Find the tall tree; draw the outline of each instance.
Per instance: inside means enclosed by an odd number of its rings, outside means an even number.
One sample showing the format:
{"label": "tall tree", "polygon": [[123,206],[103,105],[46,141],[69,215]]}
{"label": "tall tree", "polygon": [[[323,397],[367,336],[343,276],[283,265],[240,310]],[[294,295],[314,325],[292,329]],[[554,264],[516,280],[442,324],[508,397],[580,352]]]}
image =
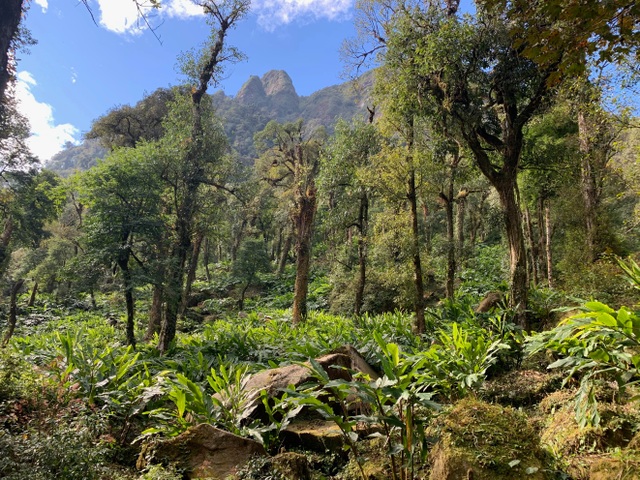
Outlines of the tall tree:
{"label": "tall tree", "polygon": [[134,262],[145,269],[144,263],[150,256],[154,246],[161,238],[163,224],[159,209],[160,205],[161,185],[154,157],[156,152],[154,144],[144,144],[134,148],[125,148],[114,151],[109,157],[92,169],[86,172],[83,177],[84,189],[88,213],[84,226],[86,233],[87,255],[96,257],[108,264],[115,263],[121,272],[127,315],[126,335],[128,344],[135,346],[134,297],[135,280],[131,263]]}
{"label": "tall tree", "polygon": [[322,157],[322,165],[320,183],[330,198],[329,228],[338,230],[343,238],[349,239],[351,235],[345,235],[345,231],[355,228],[356,232],[357,264],[358,262],[353,312],[357,317],[362,311],[366,283],[370,213],[372,198],[371,188],[357,175],[372,165],[372,157],[380,151],[380,136],[373,123],[354,121],[350,124],[342,120],[336,124],[335,132]]}
{"label": "tall tree", "polygon": [[458,138],[471,153],[478,167],[497,191],[502,208],[510,256],[510,301],[518,310],[518,320],[521,325],[528,327],[525,313],[527,302],[527,266],[520,210],[516,193],[518,171],[523,141],[523,129],[538,111],[549,94],[549,77],[555,65],[542,69],[521,55],[502,16],[479,9],[475,17],[460,18],[438,4],[425,6],[408,2],[384,2],[383,10],[387,12],[382,30],[385,36],[381,37],[383,72],[380,78],[391,79],[408,79],[403,85],[411,88],[401,90],[421,112],[440,125],[440,130]]}
{"label": "tall tree", "polygon": [[13,66],[15,50],[19,35],[19,26],[22,18],[24,5],[22,0],[4,0],[0,17],[0,120],[3,120],[6,115],[3,108],[6,91],[13,77],[14,64]]}
{"label": "tall tree", "polygon": [[[158,347],[161,352],[167,351],[175,337],[179,307],[182,297],[186,261],[190,250],[194,221],[197,209],[197,197],[200,186],[205,183],[215,183],[206,178],[207,165],[212,159],[209,149],[212,145],[206,135],[204,111],[207,105],[203,100],[210,84],[218,81],[222,72],[223,62],[239,58],[237,50],[225,48],[225,43],[230,30],[249,12],[250,0],[199,0],[194,3],[201,6],[212,24],[212,33],[211,40],[200,55],[186,58],[185,69],[193,82],[190,91],[190,104],[188,145],[182,150],[180,183],[175,185],[180,191],[175,205],[176,221],[174,227],[176,239],[171,249],[167,275],[168,280],[166,288],[166,311],[161,328]],[[214,152],[220,153],[219,146]]]}
{"label": "tall tree", "polygon": [[311,255],[311,243],[317,204],[317,192],[316,179],[320,164],[320,150],[322,142],[323,132],[315,131],[310,136],[306,134],[302,120],[282,125],[274,121],[269,122],[263,131],[255,135],[258,150],[264,152],[260,160],[266,182],[285,191],[283,195],[291,206],[290,213],[295,237],[296,273],[292,311],[292,320],[295,325],[305,320],[307,315],[307,300]]}

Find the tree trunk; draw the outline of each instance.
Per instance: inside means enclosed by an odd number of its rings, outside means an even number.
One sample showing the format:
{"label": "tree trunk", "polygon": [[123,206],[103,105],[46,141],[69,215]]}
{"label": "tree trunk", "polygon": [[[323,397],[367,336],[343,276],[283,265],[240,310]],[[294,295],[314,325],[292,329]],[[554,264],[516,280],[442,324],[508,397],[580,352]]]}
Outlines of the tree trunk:
{"label": "tree trunk", "polygon": [[38,282],[35,282],[32,291],[27,305],[28,307],[32,307],[34,306],[38,290]]}
{"label": "tree trunk", "polygon": [[545,245],[547,268],[547,274],[548,284],[549,288],[553,288],[553,278],[552,261],[551,238],[551,213],[550,200],[545,201]]}
{"label": "tree trunk", "polygon": [[252,279],[249,279],[246,284],[241,291],[240,298],[238,302],[238,308],[241,312],[244,308],[244,302],[246,294],[247,291],[251,283]]}
{"label": "tree trunk", "polygon": [[0,104],[4,103],[6,91],[8,85],[12,77],[11,52],[13,41],[18,33],[22,14],[23,0],[3,0],[2,11],[0,15]]}
{"label": "tree trunk", "polygon": [[358,225],[359,230],[358,247],[358,280],[356,288],[354,311],[355,316],[360,316],[364,300],[364,294],[366,283],[367,251],[367,246],[366,242],[368,231],[368,217],[369,201],[367,193],[362,193],[360,200],[359,218]]}
{"label": "tree trunk", "polygon": [[199,256],[201,250],[202,242],[204,237],[203,233],[199,231],[196,235],[194,241],[188,267],[187,271],[186,282],[183,293],[181,304],[180,315],[183,316],[187,308],[188,300],[196,275]]}
{"label": "tree trunk", "polygon": [[156,333],[159,333],[162,322],[163,289],[161,285],[154,285],[152,299],[152,303],[149,314],[149,319],[147,329],[144,338],[145,341],[150,341]]}
{"label": "tree trunk", "polygon": [[454,232],[454,213],[453,202],[454,204],[453,194],[454,190],[453,179],[450,180],[448,195],[440,194],[445,206],[447,238],[447,273],[445,285],[446,298],[452,299],[454,295],[454,286],[456,270],[456,259],[455,254],[456,244]]}
{"label": "tree trunk", "polygon": [[594,169],[592,163],[592,157],[590,137],[590,130],[588,125],[588,121],[583,111],[578,111],[578,122],[579,138],[581,157],[581,183],[584,208],[584,217],[586,233],[586,238],[587,259],[590,263],[596,260],[597,208],[597,188]]}
{"label": "tree trunk", "polygon": [[[165,289],[165,313],[161,325],[159,336],[158,350],[163,353],[169,350],[176,335],[178,314],[182,296],[184,273],[187,254],[190,244],[189,236],[183,231],[184,227],[178,231],[180,241],[172,248],[171,263],[168,269],[167,281]],[[184,223],[180,221],[177,223]]]}
{"label": "tree trunk", "polygon": [[245,218],[241,222],[238,230],[233,237],[232,247],[231,252],[231,259],[234,263],[237,259],[237,254],[239,250],[241,244],[244,237],[244,233],[247,223],[247,219]]}
{"label": "tree trunk", "polygon": [[523,210],[524,221],[526,226],[526,239],[528,246],[529,270],[530,279],[534,287],[537,287],[539,281],[538,270],[538,264],[537,259],[538,255],[537,250],[537,244],[534,238],[533,227],[529,210],[527,206]]}
{"label": "tree trunk", "polygon": [[502,206],[505,225],[510,258],[510,305],[516,309],[516,315],[518,324],[528,331],[529,326],[526,314],[528,295],[526,253],[521,219],[522,215],[516,199],[516,173],[512,175],[503,175],[495,185]]}
{"label": "tree trunk", "polygon": [[204,242],[203,260],[207,282],[211,283],[211,275],[209,266],[210,262],[210,241],[208,237],[205,237]]}
{"label": "tree trunk", "polygon": [[457,198],[456,234],[456,250],[458,262],[462,263],[465,257],[464,250],[465,247],[464,228],[467,200],[467,192],[461,192]]}
{"label": "tree trunk", "polygon": [[218,8],[209,11],[218,28],[214,42],[200,66],[197,83],[191,90],[191,142],[184,158],[184,190],[182,200],[175,212],[177,216],[175,230],[177,239],[171,251],[166,288],[166,311],[161,327],[158,346],[159,351],[163,353],[169,349],[175,337],[177,326],[178,313],[182,296],[186,260],[191,244],[192,229],[197,207],[197,195],[204,173],[201,157],[202,153],[203,132],[201,102],[220,62],[225,58],[221,57],[227,33],[242,16],[245,4],[233,6],[226,16]]}
{"label": "tree trunk", "polygon": [[277,276],[280,277],[284,272],[286,265],[289,253],[292,243],[292,234],[286,234],[284,243],[278,265]]}
{"label": "tree trunk", "polygon": [[311,252],[311,245],[313,224],[316,208],[316,190],[315,183],[311,178],[305,192],[300,193],[297,200],[298,206],[297,218],[295,219],[296,227],[296,274],[294,290],[294,298],[292,310],[292,320],[293,324],[298,324],[305,320],[307,315],[307,300]]}
{"label": "tree trunk", "polygon": [[126,328],[126,334],[127,344],[135,348],[136,344],[135,335],[134,300],[133,295],[133,286],[130,268],[129,270],[128,259],[124,257],[118,260],[118,264],[123,274],[123,278],[125,298],[127,319]]}
{"label": "tree trunk", "polygon": [[426,328],[424,309],[424,287],[420,253],[420,244],[418,220],[418,216],[417,195],[414,169],[412,168],[409,176],[407,197],[410,204],[412,232],[412,255],[414,270],[415,298],[414,304],[415,308],[415,322],[414,327],[415,331],[418,335],[425,334]]}
{"label": "tree trunk", "polygon": [[14,332],[17,321],[17,296],[20,289],[24,283],[24,279],[20,279],[14,283],[11,290],[10,299],[10,307],[8,323],[7,330],[4,337],[2,344],[3,349],[8,344]]}
{"label": "tree trunk", "polygon": [[545,244],[546,244],[545,238],[546,236],[544,216],[544,208],[545,200],[543,196],[539,196],[537,201],[536,212],[538,228],[539,232],[537,244],[538,259],[537,257],[539,275],[541,282],[546,276],[546,269],[547,261]]}
{"label": "tree trunk", "polygon": [[3,232],[0,236],[0,272],[3,273],[5,269],[8,262],[8,258],[10,257],[9,245],[11,240],[14,227],[14,223],[12,218],[10,215],[6,220],[4,226]]}

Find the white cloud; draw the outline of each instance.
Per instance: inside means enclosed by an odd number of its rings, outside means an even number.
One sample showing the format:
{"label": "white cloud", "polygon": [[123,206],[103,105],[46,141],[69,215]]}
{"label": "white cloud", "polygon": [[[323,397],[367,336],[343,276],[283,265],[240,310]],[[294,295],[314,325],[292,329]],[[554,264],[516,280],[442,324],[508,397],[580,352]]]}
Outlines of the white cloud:
{"label": "white cloud", "polygon": [[139,11],[134,0],[97,0],[100,12],[100,23],[107,29],[116,33],[123,34],[123,33],[140,34],[147,26],[144,21],[140,16],[140,13],[144,13],[147,17],[152,25],[155,18],[164,16],[182,19],[203,15],[203,9],[189,0],[163,0],[160,9],[156,11],[150,7],[143,1],[139,2],[142,6],[142,11]]}
{"label": "white cloud", "polygon": [[71,68],[71,83],[73,84],[77,83],[78,75],[74,68]]}
{"label": "white cloud", "polygon": [[172,0],[163,2],[163,5],[160,12],[169,15],[167,16],[183,19],[204,15],[203,8],[195,4],[190,0]]}
{"label": "white cloud", "polygon": [[35,0],[35,3],[41,7],[43,13],[47,11],[48,7],[48,0]]}
{"label": "white cloud", "polygon": [[117,33],[123,33],[127,32],[136,34],[142,32],[142,26],[139,21],[139,14],[135,3],[131,0],[97,0],[100,11],[100,23],[107,29]]}
{"label": "white cloud", "polygon": [[[264,28],[270,31],[281,25],[288,24],[298,19],[309,20],[324,19],[335,20],[347,18],[355,0],[253,0],[252,5],[252,11],[257,15],[259,24]],[[100,11],[100,23],[107,29],[117,33],[127,33],[140,34],[146,27],[139,17],[135,2],[131,0],[97,0]],[[151,18],[152,23],[155,17],[165,17],[184,19],[203,15],[203,9],[191,0],[162,0],[162,5],[159,11],[145,10]],[[35,0],[39,2],[45,2],[48,0]]]}
{"label": "white cloud", "polygon": [[290,23],[295,20],[302,19],[323,19],[336,20],[348,17],[354,0],[255,0],[252,6],[253,10],[258,16],[258,21],[266,30],[272,30],[281,25]]}
{"label": "white cloud", "polygon": [[37,84],[32,75],[26,71],[22,71],[17,74],[16,97],[19,103],[19,111],[29,119],[32,135],[28,140],[28,144],[32,152],[43,162],[48,160],[56,153],[60,151],[66,142],[78,143],[76,136],[80,133],[72,124],[55,124],[51,105],[37,101],[30,89]]}

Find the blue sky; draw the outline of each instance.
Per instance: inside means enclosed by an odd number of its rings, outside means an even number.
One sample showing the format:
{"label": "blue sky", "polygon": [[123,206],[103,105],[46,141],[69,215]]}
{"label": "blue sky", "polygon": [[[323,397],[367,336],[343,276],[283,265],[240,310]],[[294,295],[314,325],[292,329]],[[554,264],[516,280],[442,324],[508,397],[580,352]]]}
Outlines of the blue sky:
{"label": "blue sky", "polygon": [[[93,120],[115,106],[134,103],[157,88],[178,84],[183,78],[176,67],[179,54],[200,46],[208,37],[209,29],[204,18],[190,0],[163,0],[164,7],[150,19],[162,44],[148,31],[139,27],[131,0],[90,0],[97,26],[84,6],[79,0],[32,0],[25,24],[39,44],[19,53],[17,94],[23,112],[30,120],[33,134],[29,146],[44,162],[63,147],[65,141],[78,142]],[[231,34],[229,44],[237,47],[248,57],[245,62],[228,66],[220,88],[233,96],[250,75],[262,75],[270,69],[283,69],[289,73],[299,94],[308,95],[321,88],[342,82],[343,65],[339,52],[343,40],[354,35],[352,20],[354,0],[254,0],[251,14]]]}

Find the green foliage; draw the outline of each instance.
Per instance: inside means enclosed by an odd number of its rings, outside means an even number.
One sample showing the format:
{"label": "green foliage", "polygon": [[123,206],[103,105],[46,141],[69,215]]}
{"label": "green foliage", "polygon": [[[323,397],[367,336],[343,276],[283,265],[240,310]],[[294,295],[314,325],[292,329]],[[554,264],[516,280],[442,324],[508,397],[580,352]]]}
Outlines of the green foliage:
{"label": "green foliage", "polygon": [[109,450],[106,444],[102,444],[97,440],[97,436],[104,426],[96,414],[80,414],[74,419],[65,418],[59,419],[52,417],[45,428],[29,429],[19,435],[12,435],[4,430],[0,430],[0,449],[3,453],[0,463],[0,477],[9,480],[20,480],[26,478],[37,480],[48,480],[54,478],[73,480],[99,480],[109,473],[105,465],[109,457]]}
{"label": "green foliage", "polygon": [[461,281],[460,290],[465,293],[474,294],[480,298],[488,292],[497,290],[502,291],[506,290],[507,286],[505,280],[508,270],[507,251],[503,245],[480,245],[475,248],[474,255],[467,262],[464,269],[460,275]]}
{"label": "green foliage", "polygon": [[[629,386],[634,385],[640,380],[640,355],[638,351],[640,344],[640,317],[636,312],[625,307],[615,310],[601,302],[586,302],[583,308],[584,312],[569,317],[552,330],[535,335],[528,340],[528,350],[531,354],[548,349],[557,353],[561,357],[548,367],[567,370],[566,382],[574,376],[580,377],[580,386],[576,400],[576,417],[581,426],[596,425],[600,422],[595,393],[595,389],[599,380],[613,379],[617,384],[620,398]],[[635,267],[631,263],[626,266],[635,278]]]}
{"label": "green foliage", "polygon": [[175,409],[170,409],[163,407],[147,412],[150,416],[162,422],[162,427],[154,427],[143,432],[143,436],[160,432],[173,436],[182,432],[191,426],[201,423],[210,423],[238,435],[247,434],[245,427],[242,423],[253,410],[248,408],[251,398],[243,388],[247,378],[247,368],[231,364],[227,366],[221,364],[218,372],[213,367],[206,379],[211,391],[180,373],[175,374],[175,378],[170,378],[165,382],[167,397],[175,404]]}
{"label": "green foliage", "polygon": [[[397,344],[387,343],[377,334],[376,339],[381,353],[382,377],[374,380],[365,375],[358,376],[352,381],[340,380],[330,380],[329,376],[317,362],[311,360],[311,369],[314,376],[319,382],[320,388],[303,388],[291,395],[297,397],[298,404],[310,407],[319,413],[326,419],[334,422],[341,430],[347,446],[355,456],[363,479],[367,478],[363,468],[364,459],[360,457],[358,443],[360,432],[358,426],[363,424],[372,427],[381,427],[382,432],[373,435],[385,438],[387,453],[391,459],[393,478],[407,478],[408,472],[412,472],[417,462],[423,461],[427,453],[425,427],[430,411],[439,407],[432,401],[433,393],[424,392],[428,387],[423,383],[420,370],[423,365],[413,358],[402,355]],[[362,414],[350,414],[354,406],[363,410]],[[337,411],[331,406],[337,403]]]}

